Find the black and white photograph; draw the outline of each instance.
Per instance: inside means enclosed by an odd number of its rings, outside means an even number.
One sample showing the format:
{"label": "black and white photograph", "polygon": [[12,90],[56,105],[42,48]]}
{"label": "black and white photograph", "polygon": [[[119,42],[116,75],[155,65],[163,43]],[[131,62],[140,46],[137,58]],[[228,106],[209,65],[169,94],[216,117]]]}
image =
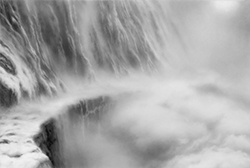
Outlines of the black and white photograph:
{"label": "black and white photograph", "polygon": [[0,0],[0,168],[250,168],[250,0]]}

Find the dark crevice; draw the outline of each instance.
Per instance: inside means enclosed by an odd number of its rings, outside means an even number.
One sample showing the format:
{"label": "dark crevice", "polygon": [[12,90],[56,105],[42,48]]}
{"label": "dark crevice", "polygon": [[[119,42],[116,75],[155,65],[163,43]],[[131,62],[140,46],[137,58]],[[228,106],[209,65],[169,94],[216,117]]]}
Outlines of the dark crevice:
{"label": "dark crevice", "polygon": [[[88,125],[88,121],[93,121],[97,123],[100,118],[109,108],[111,100],[108,96],[101,96],[93,99],[82,100],[75,104],[68,107],[67,108],[66,112],[48,120],[41,125],[39,134],[38,134],[33,138],[36,143],[40,148],[49,158],[54,168],[68,168],[68,166],[64,154],[64,149],[63,145],[65,140],[64,138],[64,129],[70,129],[74,128],[77,129],[78,127],[73,126],[79,126]],[[87,120],[83,120],[84,117]],[[70,141],[70,138],[67,140]],[[74,131],[76,130],[71,130]]]}

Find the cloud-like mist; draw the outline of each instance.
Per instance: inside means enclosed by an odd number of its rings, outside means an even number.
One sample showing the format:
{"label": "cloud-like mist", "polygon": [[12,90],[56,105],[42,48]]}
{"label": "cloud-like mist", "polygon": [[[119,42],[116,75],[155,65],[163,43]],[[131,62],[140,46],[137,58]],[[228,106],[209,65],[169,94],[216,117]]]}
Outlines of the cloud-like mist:
{"label": "cloud-like mist", "polygon": [[[248,71],[249,37],[244,35],[248,28],[241,25],[242,12],[228,15],[220,12],[209,2],[172,2],[173,14],[179,20],[180,30],[184,44],[188,44],[186,57],[174,63],[185,65],[178,73],[180,77],[163,76],[169,80],[153,78],[145,78],[140,75],[117,82],[110,80],[107,85],[101,80],[101,84],[106,93],[113,92],[115,87],[120,94],[116,97],[115,105],[101,121],[93,124],[94,132],[90,131],[86,128],[82,127],[82,134],[77,131],[68,133],[72,138],[68,145],[69,150],[67,154],[69,165],[76,167],[83,165],[90,168],[137,168],[141,167],[148,168],[250,168],[250,134],[249,91],[247,87],[249,70]],[[185,5],[185,11],[182,10]]]}
{"label": "cloud-like mist", "polygon": [[[236,168],[234,167],[247,168],[250,166],[250,160],[249,156],[250,152],[250,119],[249,106],[244,101],[249,101],[250,99],[244,95],[233,91],[232,86],[222,82],[222,78],[201,78],[195,81],[187,79],[172,78],[168,80],[145,78],[140,76],[137,80],[133,77],[119,82],[110,80],[106,83],[101,84],[106,93],[116,92],[114,105],[103,117],[100,121],[91,123],[91,126],[86,127],[81,124],[77,126],[70,126],[65,130],[65,153],[69,167],[110,168],[120,167],[125,168],[153,167],[162,168]],[[114,92],[114,88],[119,88],[115,91]]]}

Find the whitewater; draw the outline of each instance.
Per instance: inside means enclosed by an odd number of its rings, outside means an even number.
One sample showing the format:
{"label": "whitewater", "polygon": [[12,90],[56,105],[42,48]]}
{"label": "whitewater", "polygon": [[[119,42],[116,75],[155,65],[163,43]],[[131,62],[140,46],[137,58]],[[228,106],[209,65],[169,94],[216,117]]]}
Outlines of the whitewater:
{"label": "whitewater", "polygon": [[47,1],[33,0],[0,0],[0,168],[145,168],[250,168],[250,91],[249,87],[250,23],[250,3],[245,1],[185,1],[121,0],[117,1],[51,0]]}

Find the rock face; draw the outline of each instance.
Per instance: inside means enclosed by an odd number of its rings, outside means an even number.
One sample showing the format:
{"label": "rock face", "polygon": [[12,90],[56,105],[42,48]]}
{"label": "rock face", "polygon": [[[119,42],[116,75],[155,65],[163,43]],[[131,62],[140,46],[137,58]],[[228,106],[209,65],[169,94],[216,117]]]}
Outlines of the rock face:
{"label": "rock face", "polygon": [[[0,106],[8,107],[16,103],[18,99],[18,97],[17,92],[3,81],[4,79],[5,81],[6,77],[2,77],[0,81]],[[1,69],[0,76],[3,75],[3,74],[5,70],[5,75],[13,76],[17,75],[16,68],[14,64],[4,53],[3,51],[2,53],[0,48],[0,65]],[[3,46],[3,44],[0,44],[1,45]]]}
{"label": "rock face", "polygon": [[53,166],[56,167],[60,165],[60,157],[59,153],[60,153],[58,134],[59,129],[56,124],[57,124],[55,119],[53,118],[51,118],[43,124],[42,124],[40,133],[34,137],[34,140],[42,150],[49,158],[51,161]]}
{"label": "rock face", "polygon": [[5,71],[13,75],[16,75],[17,71],[16,73],[16,69],[13,63],[5,56],[1,53],[0,54],[0,66],[5,69]]}
{"label": "rock face", "polygon": [[6,86],[0,82],[0,106],[9,107],[14,104],[16,103],[18,98],[17,97],[16,92]]}
{"label": "rock face", "polygon": [[[11,57],[15,57],[11,54],[9,49],[2,43],[0,43],[0,106],[9,107],[17,102],[20,96],[21,96],[20,93],[22,83],[18,78],[19,75],[17,75],[17,69],[15,65],[11,59]],[[25,78],[22,79],[25,81]]]}
{"label": "rock face", "polygon": [[6,110],[5,114],[0,107],[0,113],[1,111],[0,118],[0,167],[3,168],[51,168],[51,163],[49,159],[40,149],[35,143],[31,137],[38,132],[40,123],[42,123],[44,119],[39,113],[35,114],[23,112],[18,111],[21,109],[15,109],[11,112]]}
{"label": "rock face", "polygon": [[[99,96],[93,98],[76,100],[76,103],[72,102],[64,104],[60,104],[59,110],[55,113],[46,109],[42,109],[36,106],[17,106],[2,113],[0,113],[0,168],[68,168],[69,163],[64,160],[68,157],[65,153],[66,149],[64,147],[65,143],[70,143],[71,140],[66,133],[72,131],[76,137],[82,126],[83,127],[91,127],[91,122],[98,122],[100,118],[107,112],[113,100],[108,96]],[[45,102],[46,106],[49,102]],[[51,105],[54,106],[54,101]],[[1,107],[0,110],[2,112]]]}
{"label": "rock face", "polygon": [[70,164],[67,160],[67,155],[66,153],[71,151],[65,151],[64,145],[68,143],[64,137],[67,137],[67,141],[71,141],[71,138],[66,135],[68,131],[77,133],[82,127],[86,126],[91,127],[91,122],[98,122],[101,116],[105,114],[111,104],[111,98],[105,96],[101,96],[93,99],[82,100],[75,104],[68,107],[65,112],[56,117],[51,118],[42,124],[40,128],[40,132],[33,138],[36,143],[39,147],[49,158],[54,168],[69,168]]}
{"label": "rock face", "polygon": [[40,75],[36,74],[35,70],[32,70],[31,66],[27,63],[25,61],[22,57],[22,53],[21,50],[18,54],[17,50],[11,47],[10,43],[2,41],[5,37],[1,31],[0,36],[0,106],[9,107],[17,103],[22,98],[33,98],[37,96],[42,94],[47,95],[52,95],[53,90],[56,90],[54,85],[47,80],[46,80]]}

